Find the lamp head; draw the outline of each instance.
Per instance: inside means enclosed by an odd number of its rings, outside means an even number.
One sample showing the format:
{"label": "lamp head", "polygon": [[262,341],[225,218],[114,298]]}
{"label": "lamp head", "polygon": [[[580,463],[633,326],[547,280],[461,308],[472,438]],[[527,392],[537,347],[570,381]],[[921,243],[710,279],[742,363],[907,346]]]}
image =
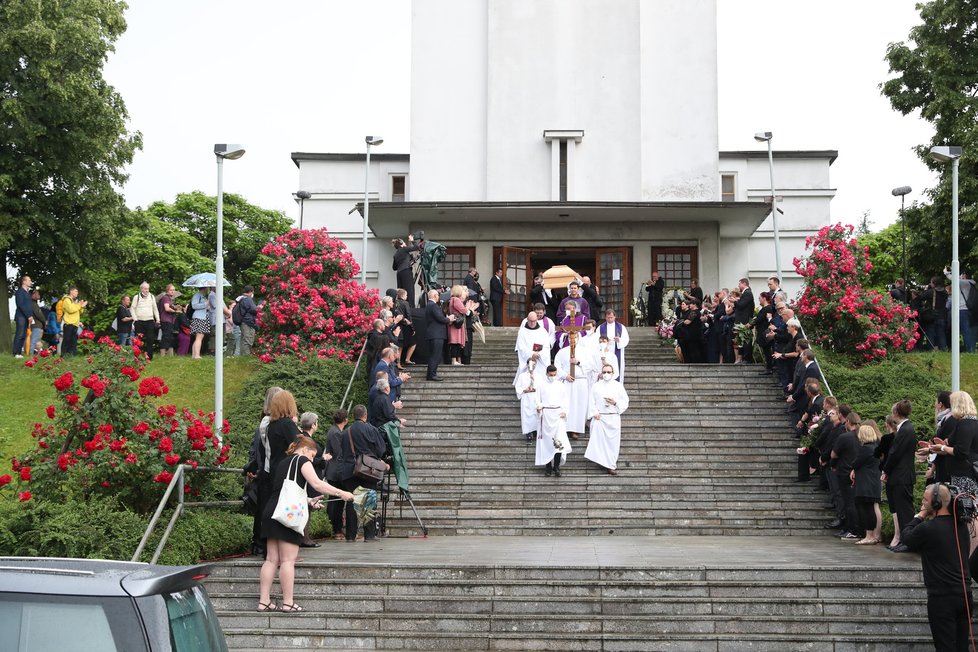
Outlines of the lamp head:
{"label": "lamp head", "polygon": [[239,144],[214,144],[214,154],[223,159],[234,160],[240,158],[245,154],[245,150],[243,146]]}
{"label": "lamp head", "polygon": [[368,146],[374,146],[382,144],[385,140],[381,137],[374,138],[373,136],[366,136],[365,141]]}
{"label": "lamp head", "polygon": [[765,132],[759,132],[755,133],[754,137],[755,141],[760,142],[766,142],[771,140],[773,136],[773,132],[767,131]]}
{"label": "lamp head", "polygon": [[908,194],[912,191],[911,187],[907,186],[901,186],[903,187],[894,188],[891,192],[893,196],[903,196]]}
{"label": "lamp head", "polygon": [[958,146],[935,146],[930,149],[930,156],[933,160],[944,163],[950,162],[961,157],[962,153],[962,148]]}
{"label": "lamp head", "polygon": [[300,190],[295,193],[296,198],[303,200],[310,199],[312,195],[310,191]]}

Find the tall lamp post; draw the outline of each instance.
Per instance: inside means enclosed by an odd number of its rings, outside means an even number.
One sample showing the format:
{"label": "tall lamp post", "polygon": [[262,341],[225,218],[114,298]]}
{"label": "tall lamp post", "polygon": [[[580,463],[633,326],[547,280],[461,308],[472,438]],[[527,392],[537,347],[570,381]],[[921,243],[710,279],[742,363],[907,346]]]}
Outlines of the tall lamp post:
{"label": "tall lamp post", "polygon": [[960,279],[958,245],[958,184],[959,160],[962,154],[962,148],[955,146],[935,146],[930,149],[930,156],[933,160],[943,163],[951,162],[952,168],[952,250],[951,273],[952,295],[951,320],[951,392],[960,391]]}
{"label": "tall lamp post", "polygon": [[773,133],[769,131],[755,133],[754,138],[756,142],[766,142],[768,151],[771,192],[771,207],[772,223],[776,264],[776,273],[780,284],[784,282],[780,251],[779,225],[774,169],[772,143]]}
{"label": "tall lamp post", "polygon": [[366,286],[367,266],[367,241],[369,213],[369,187],[370,165],[370,154],[371,146],[381,145],[384,141],[383,138],[375,138],[371,136],[365,136],[366,150],[366,161],[365,182],[364,201],[363,224],[362,247],[361,270],[361,282]]}
{"label": "tall lamp post", "polygon": [[299,229],[302,230],[303,229],[304,207],[304,200],[311,198],[312,195],[309,191],[301,190],[295,193],[296,198],[300,199],[300,212]]}
{"label": "tall lamp post", "polygon": [[215,330],[215,417],[214,422],[217,435],[221,437],[223,426],[223,392],[224,344],[223,340],[224,332],[224,299],[223,295],[224,281],[223,222],[223,163],[225,159],[230,160],[238,159],[244,155],[245,151],[242,145],[236,144],[214,144],[214,150],[217,166],[217,222],[216,269],[215,290],[218,307],[217,324]]}
{"label": "tall lamp post", "polygon": [[906,238],[905,217],[905,196],[912,192],[912,188],[908,186],[904,186],[895,188],[891,191],[893,196],[899,196],[901,199],[901,207],[900,211],[902,234],[902,276],[905,282],[907,278]]}

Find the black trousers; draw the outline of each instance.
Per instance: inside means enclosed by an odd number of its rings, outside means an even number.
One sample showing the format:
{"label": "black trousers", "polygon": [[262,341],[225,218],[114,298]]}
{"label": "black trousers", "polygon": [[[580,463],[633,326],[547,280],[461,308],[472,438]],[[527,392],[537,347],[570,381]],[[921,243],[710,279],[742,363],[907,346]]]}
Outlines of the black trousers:
{"label": "black trousers", "polygon": [[437,376],[437,369],[443,358],[445,339],[429,339],[429,354],[427,366],[427,372],[426,377],[429,379]]}
{"label": "black trousers", "polygon": [[[347,541],[355,541],[358,525],[355,504],[351,501],[345,503],[345,514],[346,518],[345,537]],[[341,483],[341,488],[352,493],[360,486],[365,484],[363,480],[354,477],[346,480]],[[377,520],[375,519],[363,526],[365,539],[377,538]]]}
{"label": "black trousers", "polygon": [[66,355],[75,355],[77,352],[78,330],[78,326],[66,324],[63,327],[63,336],[61,352],[63,356]]}
{"label": "black trousers", "polygon": [[898,519],[898,526],[902,529],[912,520],[916,510],[913,503],[913,485],[909,484],[901,484],[886,482],[886,488],[888,503],[891,513],[897,515]]}
{"label": "black trousers", "polygon": [[559,470],[560,465],[562,460],[562,453],[557,452],[551,462],[547,463],[545,468],[549,470]]}
{"label": "black trousers", "polygon": [[[326,503],[326,512],[331,524],[334,535],[344,533],[343,526],[343,514],[346,503],[331,496],[327,496],[324,500],[329,500]],[[340,486],[339,482],[329,482],[335,486]]]}
{"label": "black trousers", "polygon": [[407,292],[407,296],[406,300],[411,307],[417,307],[415,303],[415,289],[413,277],[413,267],[409,267],[405,269],[397,271],[396,276],[398,288],[403,289]]}
{"label": "black trousers", "polygon": [[936,652],[966,652],[971,649],[969,643],[969,624],[971,613],[972,597],[970,591],[965,595],[963,591],[949,594],[935,595],[928,594],[927,610],[929,623]]}
{"label": "black trousers", "polygon": [[859,519],[856,511],[854,490],[849,477],[849,472],[836,472],[836,480],[838,485],[841,502],[841,507],[845,521],[845,527],[844,529],[855,534],[859,534]]}
{"label": "black trousers", "polygon": [[494,327],[498,327],[502,325],[502,299],[498,300],[489,300],[492,308],[492,323]]}
{"label": "black trousers", "polygon": [[151,320],[133,321],[135,335],[140,337],[142,341],[142,350],[146,353],[151,361],[153,358],[153,345],[156,339],[156,329],[155,322]]}

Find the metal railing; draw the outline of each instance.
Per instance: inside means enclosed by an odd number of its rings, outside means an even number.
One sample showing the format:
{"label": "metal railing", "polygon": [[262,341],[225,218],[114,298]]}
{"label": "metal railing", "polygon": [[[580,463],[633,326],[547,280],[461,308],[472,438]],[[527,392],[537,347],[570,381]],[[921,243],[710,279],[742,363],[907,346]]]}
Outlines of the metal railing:
{"label": "metal railing", "polygon": [[185,508],[237,506],[241,506],[242,500],[228,501],[204,501],[186,502],[184,490],[184,475],[190,471],[205,472],[232,473],[242,474],[244,469],[238,468],[204,467],[193,467],[185,464],[178,465],[156,510],[135,551],[131,561],[135,562],[139,561],[173,492],[177,490],[177,504],[159,541],[150,562],[156,564],[178,519]]}
{"label": "metal railing", "polygon": [[[367,341],[365,339],[352,372],[342,399],[341,398],[340,407],[349,410],[351,406],[347,405],[347,401],[353,382],[356,377],[361,361],[363,357]],[[366,372],[369,374],[371,369]]]}

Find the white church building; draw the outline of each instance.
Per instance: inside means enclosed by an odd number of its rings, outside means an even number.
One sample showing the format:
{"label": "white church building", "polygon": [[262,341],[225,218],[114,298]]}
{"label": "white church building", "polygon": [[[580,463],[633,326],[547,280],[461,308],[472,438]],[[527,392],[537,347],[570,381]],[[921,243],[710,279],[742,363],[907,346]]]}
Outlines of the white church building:
{"label": "white church building", "polygon": [[[672,286],[688,287],[693,278],[708,292],[747,276],[759,291],[776,269],[770,210],[771,191],[767,151],[718,151],[716,0],[655,1],[639,0],[413,0],[411,80],[410,153],[370,153],[369,238],[365,262],[368,282],[382,291],[395,285],[390,239],[420,230],[449,249],[440,274],[446,284],[459,283],[471,265],[479,269],[486,289],[493,270],[502,266],[509,291],[504,310],[504,325],[517,325],[526,312],[533,274],[562,263],[595,280],[605,301],[628,324],[628,305],[655,270]],[[828,176],[836,150],[774,151],[782,267],[788,292],[801,288],[791,260],[804,251],[804,238],[830,221],[830,202],[835,193]],[[299,188],[311,194],[303,206],[303,228],[327,227],[360,261],[362,246],[365,153],[295,153],[291,155],[299,171]]]}

